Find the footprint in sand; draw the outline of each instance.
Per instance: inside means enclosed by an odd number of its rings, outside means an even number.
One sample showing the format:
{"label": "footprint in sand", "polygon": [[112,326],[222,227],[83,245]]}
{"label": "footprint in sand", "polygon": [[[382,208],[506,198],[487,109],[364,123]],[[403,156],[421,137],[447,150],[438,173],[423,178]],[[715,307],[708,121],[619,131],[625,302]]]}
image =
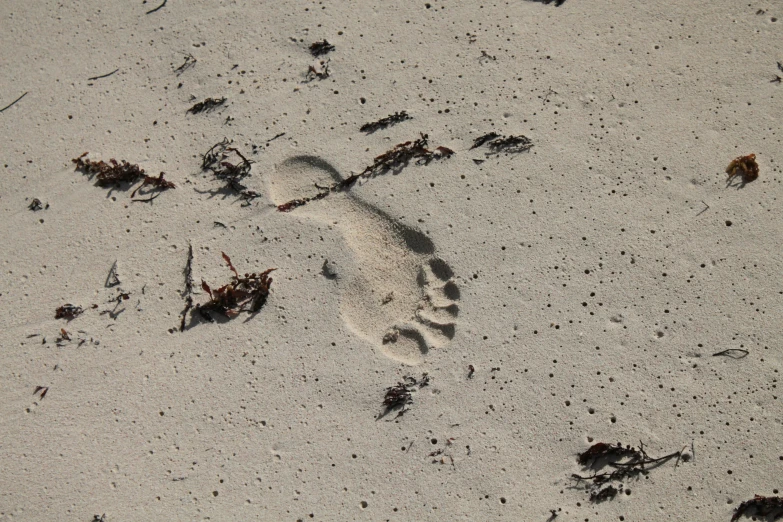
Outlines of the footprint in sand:
{"label": "footprint in sand", "polygon": [[[454,337],[460,292],[453,280],[453,273],[448,264],[436,257],[434,244],[422,232],[401,224],[376,207],[362,201],[348,191],[332,193],[329,197],[314,201],[292,211],[335,225],[342,233],[356,260],[357,270],[351,274],[341,274],[334,280],[339,288],[340,311],[344,320],[355,333],[371,343],[392,359],[411,365],[420,364],[430,349],[442,346]],[[344,179],[332,165],[317,156],[295,156],[278,165],[268,181],[270,197],[276,205],[319,193],[317,186],[329,186]]]}

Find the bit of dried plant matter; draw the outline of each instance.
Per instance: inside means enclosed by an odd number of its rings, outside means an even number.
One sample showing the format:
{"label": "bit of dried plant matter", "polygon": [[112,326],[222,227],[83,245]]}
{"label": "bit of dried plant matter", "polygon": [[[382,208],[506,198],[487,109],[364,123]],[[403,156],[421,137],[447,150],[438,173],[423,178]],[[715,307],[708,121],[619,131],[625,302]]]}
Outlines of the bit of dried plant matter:
{"label": "bit of dried plant matter", "polygon": [[316,64],[311,65],[308,67],[308,71],[306,75],[305,82],[309,82],[317,78],[317,79],[322,80],[327,78],[330,76],[329,69],[329,60],[325,61],[320,61]]}
{"label": "bit of dried plant matter", "polygon": [[494,132],[491,132],[476,139],[471,149],[486,145],[491,151],[486,153],[486,157],[498,155],[502,153],[519,153],[528,151],[533,145],[532,140],[522,135],[516,136],[502,136]]}
{"label": "bit of dried plant matter", "polygon": [[481,146],[487,142],[495,139],[501,137],[501,135],[495,132],[490,132],[479,137],[475,139],[473,145],[471,146],[471,150]]}
{"label": "bit of dried plant matter", "polygon": [[35,212],[41,210],[50,208],[48,203],[44,206],[41,201],[37,198],[33,198],[33,199],[29,205],[28,204],[28,209]]}
{"label": "bit of dried plant matter", "polygon": [[186,303],[182,315],[180,327],[180,332],[184,331],[186,319],[189,311],[193,308],[193,299],[192,295],[193,289],[192,268],[193,256],[193,251],[192,244],[189,243],[187,262],[183,272],[185,277],[185,289],[183,294]]}
{"label": "bit of dried plant matter", "polygon": [[63,318],[69,320],[69,321],[81,315],[84,311],[82,307],[69,304],[65,304],[57,308],[55,316],[56,319],[60,319]]}
{"label": "bit of dried plant matter", "polygon": [[[618,443],[615,445],[599,442],[578,455],[578,461],[581,465],[594,471],[591,475],[585,476],[577,474],[572,474],[572,478],[578,482],[587,481],[586,489],[590,494],[590,501],[595,502],[600,502],[614,498],[618,491],[622,489],[622,481],[646,474],[653,469],[672,459],[677,458],[676,466],[680,460],[686,461],[689,457],[683,454],[684,450],[672,453],[659,458],[651,458],[646,452],[642,443],[636,448]],[[600,473],[596,471],[606,467],[610,468],[610,471]],[[614,488],[615,484],[619,484],[619,488]]]}
{"label": "bit of dried plant matter", "polygon": [[228,100],[224,97],[218,98],[212,98],[210,97],[201,102],[196,103],[190,108],[185,112],[196,114],[203,112],[209,112],[222,105]]}
{"label": "bit of dried plant matter", "polygon": [[365,124],[360,127],[360,132],[365,132],[369,134],[381,129],[391,126],[404,121],[412,119],[412,117],[408,115],[406,111],[400,111],[393,114],[379,120]]}
{"label": "bit of dried plant matter", "polygon": [[315,42],[311,44],[309,48],[312,55],[317,57],[328,53],[335,50],[335,47],[326,40],[324,40]]}
{"label": "bit of dried plant matter", "polygon": [[528,1],[541,3],[547,5],[553,3],[554,3],[556,7],[558,7],[562,5],[567,0],[528,0]]}
{"label": "bit of dried plant matter", "polygon": [[753,181],[759,177],[759,167],[757,163],[755,154],[749,154],[749,155],[737,157],[733,160],[726,169],[726,173],[729,174],[729,181],[736,176],[741,176],[743,183]]}
{"label": "bit of dried plant matter", "polygon": [[100,186],[105,187],[118,185],[124,182],[131,183],[135,182],[139,179],[144,177],[144,170],[137,165],[131,164],[123,160],[120,164],[114,158],[107,163],[103,161],[93,161],[85,158],[89,152],[85,152],[80,156],[72,160],[76,165],[76,169],[89,176],[96,175],[96,183]]}
{"label": "bit of dried plant matter", "polygon": [[224,182],[226,187],[240,194],[241,198],[248,202],[262,195],[247,188],[242,181],[251,175],[252,161],[246,158],[238,149],[229,146],[232,142],[225,138],[224,140],[212,146],[202,157],[202,170],[211,170],[216,178]]}
{"label": "bit of dried plant matter", "polygon": [[179,76],[188,69],[196,65],[197,60],[192,54],[188,54],[185,58],[184,63],[175,69],[175,73]]}
{"label": "bit of dried plant matter", "polygon": [[35,390],[34,391],[34,395],[39,395],[40,399],[44,398],[48,392],[49,387],[41,386],[36,386]]}
{"label": "bit of dried plant matter", "polygon": [[755,495],[753,499],[744,501],[737,507],[735,512],[730,521],[734,522],[746,514],[755,517],[768,517],[767,520],[777,520],[783,518],[783,497],[767,497]]}
{"label": "bit of dried plant matter", "polygon": [[428,135],[422,133],[419,139],[398,144],[394,148],[375,158],[373,164],[369,165],[360,173],[352,175],[327,187],[318,187],[323,190],[315,196],[292,200],[278,206],[278,211],[287,212],[313,201],[322,199],[331,193],[349,189],[361,178],[369,178],[395,170],[400,170],[409,164],[411,160],[416,160],[416,165],[425,165],[434,160],[445,159],[453,155],[454,151],[446,147],[440,146],[433,151],[427,149]]}
{"label": "bit of dried plant matter", "polygon": [[227,254],[222,253],[223,258],[234,274],[231,282],[219,288],[213,290],[206,282],[202,280],[202,289],[209,294],[210,299],[207,303],[194,306],[194,310],[198,311],[204,319],[213,322],[210,312],[215,312],[230,318],[236,317],[242,312],[255,313],[259,311],[266,302],[272,282],[269,274],[276,269],[272,268],[260,273],[247,273],[240,277]]}
{"label": "bit of dried plant matter", "polygon": [[384,417],[392,411],[398,410],[396,418],[400,417],[408,410],[408,406],[412,404],[412,392],[422,388],[429,384],[430,379],[427,373],[423,373],[421,379],[417,380],[416,378],[408,376],[402,381],[393,386],[387,388],[382,405],[384,409],[376,419],[377,420]]}

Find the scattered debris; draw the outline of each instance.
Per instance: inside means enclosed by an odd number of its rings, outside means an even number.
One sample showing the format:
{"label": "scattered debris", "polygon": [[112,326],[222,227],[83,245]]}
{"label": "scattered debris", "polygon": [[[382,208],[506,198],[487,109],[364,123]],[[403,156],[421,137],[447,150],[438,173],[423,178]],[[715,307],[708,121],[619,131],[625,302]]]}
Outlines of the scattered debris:
{"label": "scattered debris", "polygon": [[753,181],[759,177],[759,167],[757,163],[755,154],[749,154],[749,155],[737,157],[733,160],[726,169],[726,173],[729,174],[729,182],[736,176],[741,176],[743,183]]}
{"label": "scattered debris", "polygon": [[6,110],[14,105],[18,102],[28,94],[28,92],[25,92],[19,97],[15,100],[0,110],[0,114]]}
{"label": "scattered debris", "polygon": [[401,122],[412,119],[412,117],[408,115],[406,111],[403,110],[373,122],[367,123],[360,127],[360,131],[370,134],[380,129],[383,129]]}
{"label": "scattered debris", "polygon": [[328,187],[318,187],[323,191],[314,196],[293,200],[278,206],[278,211],[287,212],[313,201],[322,199],[331,193],[349,189],[361,178],[369,178],[395,170],[400,170],[409,164],[411,160],[415,159],[417,165],[425,165],[434,160],[447,158],[454,154],[453,150],[440,146],[433,151],[427,149],[428,135],[422,133],[419,139],[399,144],[392,149],[375,158],[373,163],[365,168],[361,173],[353,174],[345,179]]}
{"label": "scattered debris", "polygon": [[316,57],[323,55],[335,50],[335,47],[326,40],[324,40],[315,42],[311,44],[309,48],[312,55]]}
{"label": "scattered debris", "polygon": [[473,365],[471,364],[469,365],[468,366],[468,372],[467,377],[468,379],[472,379],[475,372],[475,369]]}
{"label": "scattered debris", "polygon": [[64,341],[70,341],[71,339],[69,332],[68,332],[63,328],[60,329],[60,334],[56,340],[55,338],[55,343],[59,346],[61,346]]}
{"label": "scattered debris", "polygon": [[479,59],[480,62],[485,63],[488,61],[495,61],[497,60],[496,56],[490,55],[485,51],[483,50],[480,52],[482,53]]}
{"label": "scattered debris", "polygon": [[92,77],[88,78],[88,81],[90,81],[105,78],[110,76],[114,74],[120,70],[119,68],[111,72],[103,75]]}
{"label": "scattered debris", "polygon": [[195,65],[198,60],[189,53],[185,58],[183,64],[178,67],[174,70],[177,76],[181,75],[184,72]]}
{"label": "scattered debris", "polygon": [[38,211],[49,208],[49,204],[47,203],[44,207],[41,201],[37,198],[33,198],[33,199],[29,205],[28,204],[28,209],[32,211]]}
{"label": "scattered debris", "polygon": [[384,409],[375,420],[381,419],[391,412],[397,410],[398,412],[395,419],[402,416],[413,402],[411,393],[428,385],[430,380],[428,373],[423,373],[420,380],[409,376],[405,377],[403,381],[399,382],[395,385],[387,388],[382,405]]}
{"label": "scattered debris", "polygon": [[157,7],[153,9],[146,12],[146,14],[150,14],[155,12],[161,9],[166,5],[167,1],[168,0],[163,0],[163,2]]}
{"label": "scattered debris", "polygon": [[471,150],[477,148],[481,146],[489,141],[494,140],[502,136],[495,132],[490,132],[479,137],[475,139],[473,144],[470,149]]}
{"label": "scattered debris", "polygon": [[[578,482],[587,481],[586,490],[590,493],[590,502],[601,502],[614,498],[617,493],[623,489],[622,481],[642,475],[646,475],[653,469],[676,457],[675,468],[680,460],[686,461],[690,459],[689,455],[683,454],[684,450],[672,453],[659,458],[651,458],[646,452],[642,442],[638,448],[630,446],[623,446],[620,442],[615,445],[599,442],[578,455],[578,462],[584,467],[594,470],[593,475],[585,476],[577,474],[572,474],[571,478]],[[613,468],[610,471],[600,473],[596,471],[606,467]]]}
{"label": "scattered debris", "polygon": [[[155,190],[159,191],[152,199],[158,196],[160,192],[164,191],[168,189],[177,188],[174,183],[164,179],[164,172],[161,172],[158,177],[144,176],[144,182],[132,192],[131,197],[132,199],[144,186],[152,186],[154,191]],[[137,201],[150,201],[151,199],[147,200],[134,200]]]}
{"label": "scattered debris", "polygon": [[735,359],[740,359],[745,357],[750,354],[748,350],[740,349],[728,349],[712,354],[714,356],[726,356]]}
{"label": "scattered debris", "polygon": [[75,306],[71,304],[65,304],[57,308],[55,316],[56,319],[64,318],[70,321],[80,315],[84,312],[83,308],[79,306]]}
{"label": "scattered debris", "polygon": [[533,141],[523,135],[515,136],[502,136],[494,132],[491,132],[475,139],[471,150],[479,147],[485,145],[491,150],[485,154],[488,157],[498,155],[502,153],[519,153],[528,151],[533,145]]}
{"label": "scattered debris", "polygon": [[121,313],[125,311],[125,308],[117,310],[123,302],[129,299],[130,293],[126,292],[122,292],[122,290],[118,289],[120,293],[114,298],[109,301],[110,303],[113,302],[116,304],[112,310],[104,310],[100,312],[100,315],[104,315],[108,314],[115,321]]}
{"label": "scattered debris", "polygon": [[216,312],[228,318],[236,317],[242,312],[255,313],[259,311],[266,302],[273,279],[268,276],[275,268],[268,269],[260,273],[246,273],[242,276],[237,272],[228,255],[222,253],[223,258],[233,273],[232,282],[214,290],[203,280],[201,285],[203,290],[210,295],[210,299],[207,303],[194,306],[194,310],[198,311],[203,318],[210,322],[215,322],[209,312]]}
{"label": "scattered debris", "polygon": [[323,80],[329,77],[329,60],[324,61],[322,60],[315,64],[309,66],[308,71],[305,78],[305,82],[311,81],[315,79]]}
{"label": "scattered debris", "polygon": [[105,287],[109,288],[120,285],[121,282],[118,276],[117,262],[116,259],[111,267],[106,279],[105,283]]}
{"label": "scattered debris", "polygon": [[182,313],[182,317],[180,327],[180,332],[184,331],[185,323],[188,313],[193,307],[193,299],[192,295],[193,289],[192,268],[193,256],[193,251],[192,244],[189,243],[187,261],[183,272],[185,277],[185,289],[183,293],[186,302],[185,307]]}
{"label": "scattered debris", "polygon": [[567,0],[528,0],[528,1],[541,3],[547,5],[551,3],[554,3],[556,7],[558,7],[562,5]]}
{"label": "scattered debris", "polygon": [[96,514],[91,522],[106,522],[106,518],[105,520],[106,515],[104,514],[100,515],[100,516]]}
{"label": "scattered debris", "polygon": [[212,98],[210,97],[201,102],[196,103],[190,108],[186,111],[187,113],[198,114],[202,112],[209,112],[222,105],[228,100],[224,97],[218,98]]}
{"label": "scattered debris", "polygon": [[35,390],[34,391],[34,395],[39,395],[40,399],[43,399],[46,395],[48,391],[49,388],[44,386],[36,386]]}
{"label": "scattered debris", "polygon": [[[251,166],[253,162],[240,153],[238,149],[228,146],[232,143],[226,137],[224,140],[214,145],[202,157],[202,170],[210,170],[220,180],[225,182],[226,187],[238,193],[245,202],[245,207],[254,199],[262,196],[258,193],[248,189],[243,183],[244,178],[250,176]],[[233,153],[239,160],[228,161]]]}
{"label": "scattered debris", "polygon": [[755,495],[753,499],[742,502],[736,509],[734,514],[731,519],[731,522],[734,522],[745,515],[756,517],[768,517],[768,520],[777,520],[783,517],[783,497],[767,497]]}

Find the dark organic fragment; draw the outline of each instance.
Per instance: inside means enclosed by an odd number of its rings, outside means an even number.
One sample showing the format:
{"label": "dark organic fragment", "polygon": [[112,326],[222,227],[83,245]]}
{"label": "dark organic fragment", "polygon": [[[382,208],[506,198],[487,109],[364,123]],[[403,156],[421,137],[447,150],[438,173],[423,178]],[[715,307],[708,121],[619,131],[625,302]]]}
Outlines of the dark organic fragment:
{"label": "dark organic fragment", "polygon": [[131,164],[123,160],[119,164],[114,158],[107,163],[103,161],[94,161],[84,158],[89,153],[85,152],[80,156],[72,160],[76,165],[76,169],[89,176],[95,175],[97,185],[104,187],[118,185],[124,182],[131,183],[135,182],[144,176],[144,170],[137,165]]}
{"label": "dark organic fragment", "polygon": [[118,276],[117,261],[115,260],[107,276],[105,283],[105,288],[110,288],[121,284],[120,280]]}
{"label": "dark organic fragment", "polygon": [[187,262],[183,271],[185,279],[185,289],[183,293],[185,300],[185,307],[182,313],[182,317],[180,327],[180,332],[184,331],[186,319],[189,311],[193,308],[193,299],[192,295],[193,289],[192,268],[193,256],[193,251],[192,244],[189,243]]}
{"label": "dark organic fragment", "polygon": [[396,170],[400,170],[409,164],[412,160],[416,160],[416,165],[426,165],[434,160],[445,159],[453,155],[454,151],[446,147],[440,146],[433,151],[427,148],[428,140],[428,135],[422,133],[419,138],[413,141],[408,141],[397,145],[393,148],[375,158],[373,163],[365,168],[362,172],[352,175],[327,187],[318,187],[322,191],[314,196],[293,200],[277,206],[278,211],[287,212],[313,201],[322,199],[331,193],[349,189],[361,178],[370,178]]}
{"label": "dark organic fragment", "polygon": [[724,356],[729,357],[735,359],[740,359],[745,357],[751,353],[747,350],[741,349],[727,349],[720,352],[714,353],[713,356]]}
{"label": "dark organic fragment", "polygon": [[501,135],[495,132],[490,132],[479,137],[475,139],[473,145],[471,146],[471,150],[481,146],[487,142],[495,139],[500,137]]}
{"label": "dark organic fragment", "polygon": [[325,61],[320,61],[316,64],[308,66],[308,69],[305,80],[305,82],[309,82],[317,78],[317,79],[322,80],[327,78],[330,76],[329,69],[329,60]]}
{"label": "dark organic fragment", "polygon": [[251,175],[252,161],[248,159],[234,147],[230,147],[231,141],[226,138],[220,142],[214,145],[202,156],[202,170],[210,170],[216,178],[224,182],[227,188],[239,194],[246,204],[262,195],[257,192],[250,190],[244,185],[243,180]]}
{"label": "dark organic fragment", "polygon": [[29,205],[28,204],[28,209],[32,211],[37,211],[50,208],[48,203],[44,206],[41,201],[37,198],[33,198],[33,199]]}
{"label": "dark organic fragment", "polygon": [[36,386],[35,390],[34,391],[34,395],[38,395],[42,400],[46,395],[47,393],[49,388],[44,386]]}
{"label": "dark organic fragment", "polygon": [[757,163],[755,154],[749,154],[749,155],[737,157],[733,160],[726,169],[726,173],[729,174],[729,182],[736,176],[741,176],[743,183],[753,181],[759,177],[759,167]]}
{"label": "dark organic fragment", "polygon": [[408,409],[407,407],[413,403],[412,394],[417,389],[421,389],[429,384],[430,379],[427,373],[423,373],[421,379],[417,380],[416,378],[408,376],[402,381],[393,386],[387,388],[382,405],[384,409],[375,420],[377,420],[384,417],[392,411],[398,410],[396,418],[401,417]]}
{"label": "dark organic fragment", "polygon": [[336,49],[335,47],[326,40],[324,40],[315,42],[311,44],[309,48],[312,55],[317,57],[328,53]]}
{"label": "dark organic fragment", "polygon": [[734,522],[745,515],[756,517],[767,517],[767,520],[773,521],[783,518],[783,497],[767,497],[755,495],[753,499],[742,502],[736,509],[734,514],[731,519],[731,522]]}
{"label": "dark organic fragment", "polygon": [[[585,490],[589,492],[591,502],[601,502],[612,499],[622,488],[622,482],[648,473],[671,459],[676,459],[675,468],[681,460],[686,461],[690,459],[689,455],[683,453],[684,449],[658,458],[651,458],[646,452],[642,442],[638,448],[630,446],[624,446],[619,443],[615,445],[599,442],[578,455],[578,461],[583,467],[593,470],[592,474],[585,476],[572,473],[571,478],[579,483],[586,482]],[[604,468],[609,468],[608,471],[598,472]]]}
{"label": "dark organic fragment", "polygon": [[401,122],[412,119],[412,117],[408,115],[406,111],[403,110],[373,122],[367,123],[360,127],[360,132],[372,133],[380,129],[383,129]]}
{"label": "dark organic fragment", "polygon": [[213,290],[206,282],[202,280],[202,289],[209,294],[210,299],[207,303],[196,305],[192,308],[209,322],[215,322],[209,312],[216,312],[228,318],[236,317],[242,312],[255,313],[259,311],[266,302],[273,279],[268,275],[276,269],[272,268],[260,273],[246,273],[242,276],[237,272],[228,255],[222,253],[223,258],[233,273],[231,282],[219,288]]}
{"label": "dark organic fragment", "polygon": [[131,197],[132,199],[140,189],[146,186],[150,186],[157,190],[162,191],[177,187],[174,183],[164,179],[164,172],[161,172],[158,177],[146,176],[145,174],[143,183],[132,192]]}
{"label": "dark organic fragment", "polygon": [[547,5],[553,3],[554,3],[556,7],[558,7],[562,5],[567,0],[527,0],[529,1],[541,3]]}
{"label": "dark organic fragment", "polygon": [[210,97],[201,102],[196,103],[190,108],[185,112],[196,114],[203,112],[209,112],[222,105],[228,100],[224,97],[218,98],[212,98]]}
{"label": "dark organic fragment", "polygon": [[69,321],[81,315],[84,311],[82,307],[69,304],[65,304],[57,308],[55,316],[56,319],[60,319],[63,318],[69,320]]}
{"label": "dark organic fragment", "polygon": [[176,68],[174,71],[178,76],[180,75],[188,69],[196,65],[197,60],[192,54],[188,54],[185,58],[183,64]]}
{"label": "dark organic fragment", "polygon": [[503,136],[494,132],[490,132],[475,139],[472,149],[485,145],[491,150],[485,154],[488,157],[498,155],[502,153],[519,153],[528,151],[533,145],[533,141],[523,135],[515,136]]}

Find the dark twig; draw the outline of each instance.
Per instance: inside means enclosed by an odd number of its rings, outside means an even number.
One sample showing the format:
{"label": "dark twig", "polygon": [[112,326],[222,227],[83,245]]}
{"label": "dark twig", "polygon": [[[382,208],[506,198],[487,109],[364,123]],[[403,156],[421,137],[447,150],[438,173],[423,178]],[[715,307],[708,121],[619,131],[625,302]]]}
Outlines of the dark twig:
{"label": "dark twig", "polygon": [[189,243],[187,261],[184,269],[185,283],[185,288],[184,295],[186,303],[185,307],[182,313],[182,318],[180,326],[180,332],[184,331],[187,315],[193,306],[193,299],[192,295],[193,289],[192,268],[193,256],[193,251],[192,244]]}
{"label": "dark twig", "polygon": [[367,123],[360,127],[360,131],[370,134],[380,129],[382,129],[413,118],[407,114],[407,112],[403,110],[373,122]]}
{"label": "dark twig", "polygon": [[28,92],[25,92],[19,97],[8,105],[1,109],[0,108],[0,113],[3,112],[15,104],[28,94]]}
{"label": "dark twig", "polygon": [[188,69],[192,67],[196,64],[197,60],[192,54],[188,54],[185,58],[184,63],[175,69],[174,72],[179,76]]}
{"label": "dark twig", "polygon": [[267,144],[285,135],[287,133],[283,132],[276,135],[270,139],[266,141]]}
{"label": "dark twig", "polygon": [[714,356],[726,356],[735,359],[740,359],[745,357],[750,354],[748,350],[740,349],[728,349],[712,354]]}
{"label": "dark twig", "polygon": [[34,391],[34,395],[39,395],[40,399],[43,399],[46,395],[48,391],[49,388],[44,386],[36,386],[35,390]]}
{"label": "dark twig", "polygon": [[111,72],[103,75],[92,77],[88,78],[88,81],[100,79],[108,77],[114,74],[120,70],[119,68]]}
{"label": "dark twig", "polygon": [[155,12],[161,9],[166,5],[167,1],[168,0],[163,0],[162,4],[161,4],[157,7],[151,10],[146,12],[146,14],[150,14]]}
{"label": "dark twig", "polygon": [[109,288],[120,285],[121,282],[118,276],[117,261],[115,260],[108,274],[107,278],[105,282],[105,287]]}
{"label": "dark twig", "polygon": [[707,211],[710,207],[707,203],[702,200],[701,202],[705,205],[705,208],[699,212],[696,216],[698,216]]}

